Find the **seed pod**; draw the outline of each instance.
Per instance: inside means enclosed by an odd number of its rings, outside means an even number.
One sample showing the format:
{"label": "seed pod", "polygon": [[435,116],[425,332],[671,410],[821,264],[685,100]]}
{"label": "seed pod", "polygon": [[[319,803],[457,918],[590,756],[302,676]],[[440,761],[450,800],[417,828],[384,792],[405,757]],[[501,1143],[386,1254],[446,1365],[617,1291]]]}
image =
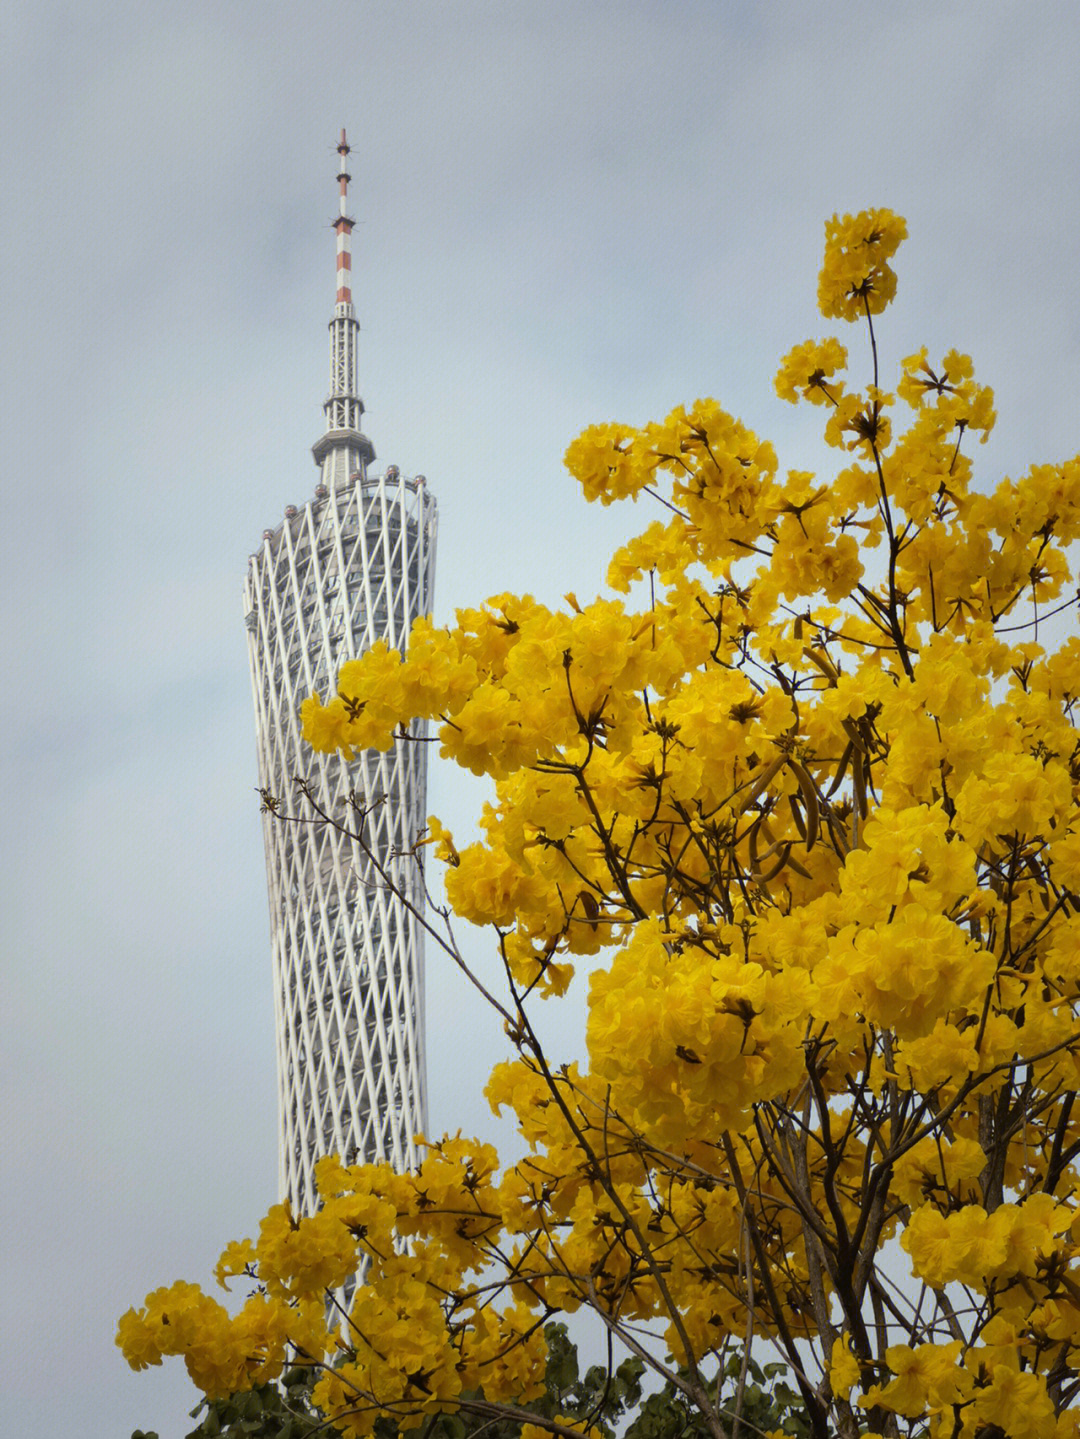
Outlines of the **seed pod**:
{"label": "seed pod", "polygon": [[843,728],[848,737],[858,750],[865,754],[869,752],[860,727],[850,717],[845,717],[841,722]]}
{"label": "seed pod", "polygon": [[594,895],[589,890],[581,889],[579,893],[579,900],[584,911],[591,929],[594,933],[598,930],[599,906]]}
{"label": "seed pod", "polygon": [[825,651],[806,646],[801,653],[830,681],[830,686],[835,687],[839,678],[839,672],[833,664]]}
{"label": "seed pod", "polygon": [[781,845],[781,853],[773,866],[768,871],[760,871],[752,870],[752,876],[755,882],[764,885],[777,876],[788,863],[792,841],[783,841]]}
{"label": "seed pod", "polygon": [[780,754],[773,759],[753,781],[749,790],[738,812],[743,813],[753,804],[786,762],[788,756]]}
{"label": "seed pod", "polygon": [[850,740],[843,753],[833,781],[826,795],[827,800],[835,794],[843,780],[852,757],[854,746]]}
{"label": "seed pod", "polygon": [[864,757],[864,752],[860,749],[854,754],[852,766],[853,788],[857,812],[862,819],[868,815],[867,790],[867,769]]}
{"label": "seed pod", "polygon": [[816,786],[804,765],[789,756],[788,763],[797,780],[806,810],[806,833],[805,838],[807,850],[811,849],[817,838],[819,830],[820,814]]}

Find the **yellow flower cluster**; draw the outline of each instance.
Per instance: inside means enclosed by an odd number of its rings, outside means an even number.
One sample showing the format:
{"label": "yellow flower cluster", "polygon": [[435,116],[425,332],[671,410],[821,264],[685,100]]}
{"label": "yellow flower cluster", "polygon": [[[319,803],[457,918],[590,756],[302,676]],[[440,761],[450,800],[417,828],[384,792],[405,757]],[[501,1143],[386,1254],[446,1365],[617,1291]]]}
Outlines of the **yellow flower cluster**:
{"label": "yellow flower cluster", "polygon": [[179,1282],[148,1294],[144,1309],[128,1311],[119,1321],[117,1341],[130,1365],[137,1370],[161,1363],[164,1355],[182,1355],[191,1379],[208,1397],[223,1397],[277,1377],[282,1370],[288,1347],[302,1334],[304,1315],[287,1313],[266,1296],[253,1295],[238,1314],[231,1317],[225,1308],[192,1284]]}
{"label": "yellow flower cluster", "polygon": [[888,263],[907,234],[906,222],[885,208],[860,212],[856,215],[835,216],[826,223],[825,258],[818,285],[818,305],[824,317],[853,321],[882,312],[896,294],[896,275]]}
{"label": "yellow flower cluster", "polygon": [[1053,1267],[1049,1262],[1061,1249],[1060,1235],[1068,1234],[1074,1213],[1069,1205],[1059,1203],[1044,1192],[1030,1195],[1022,1205],[1002,1203],[991,1214],[974,1202],[949,1215],[928,1204],[916,1209],[900,1241],[911,1257],[915,1272],[935,1289],[954,1282],[980,1287],[990,1279],[1007,1279],[1019,1275],[1033,1276]]}
{"label": "yellow flower cluster", "polygon": [[[499,1011],[515,1055],[493,1072],[487,1097],[516,1116],[526,1154],[502,1171],[491,1148],[455,1137],[432,1145],[416,1175],[324,1161],[319,1214],[297,1220],[282,1206],[221,1258],[219,1280],[246,1273],[263,1290],[234,1316],[187,1285],[156,1293],[121,1321],[119,1343],[136,1367],[182,1353],[196,1382],[215,1394],[260,1381],[291,1355],[324,1367],[315,1399],[342,1432],[367,1436],[381,1414],[407,1429],[458,1405],[525,1402],[543,1389],[543,1320],[587,1305],[669,1378],[674,1354],[686,1397],[749,1327],[808,1378],[802,1396],[824,1432],[895,1432],[896,1415],[929,1438],[975,1439],[987,1424],[1033,1439],[1075,1436],[1080,1358],[1080,786],[1080,640],[1052,644],[1044,607],[1071,604],[1071,547],[1080,536],[1080,459],[979,486],[963,445],[993,427],[993,397],[957,350],[932,365],[924,349],[901,363],[894,387],[847,388],[845,348],[830,336],[794,347],[775,380],[782,398],[822,406],[836,473],[780,472],[774,450],[711,400],[674,410],[662,424],[594,426],[569,447],[567,465],[591,501],[656,494],[666,510],[612,558],[609,596],[552,609],[527,596],[498,595],[442,628],[418,622],[403,655],[380,644],[341,668],[337,695],[304,703],[305,738],[320,751],[386,748],[416,720],[434,721],[443,755],[494,784],[476,842],[460,847],[436,818],[427,833],[456,916],[492,928],[506,978]],[[903,221],[883,209],[831,220],[818,296],[824,316],[873,322],[896,290],[890,261],[906,232]],[[557,1065],[532,1025],[532,999],[572,993],[580,965],[588,966],[587,1067]],[[924,1298],[905,1309],[880,1261],[898,1238]],[[350,1313],[328,1326],[318,1299],[363,1269]]]}
{"label": "yellow flower cluster", "polygon": [[843,383],[832,381],[831,376],[847,367],[847,351],[833,336],[821,342],[808,341],[796,346],[785,358],[775,380],[776,393],[783,399],[796,404],[801,397],[817,404],[835,403],[843,391]]}

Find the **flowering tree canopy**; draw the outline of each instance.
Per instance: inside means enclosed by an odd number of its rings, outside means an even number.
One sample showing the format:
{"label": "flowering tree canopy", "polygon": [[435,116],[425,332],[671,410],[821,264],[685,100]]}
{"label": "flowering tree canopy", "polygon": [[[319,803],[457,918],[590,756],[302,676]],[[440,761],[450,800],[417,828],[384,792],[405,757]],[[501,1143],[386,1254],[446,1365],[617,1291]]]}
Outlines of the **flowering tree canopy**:
{"label": "flowering tree canopy", "polygon": [[[344,1435],[368,1436],[382,1415],[407,1430],[448,1411],[509,1418],[544,1390],[544,1323],[585,1307],[684,1402],[700,1431],[719,1439],[737,1429],[740,1392],[714,1382],[733,1354],[770,1343],[796,1377],[810,1433],[1061,1439],[1080,1434],[1080,869],[1080,641],[1046,620],[1076,604],[1068,549],[1080,535],[1080,458],[980,487],[966,449],[994,424],[993,398],[962,353],[910,355],[887,383],[879,373],[874,321],[894,295],[903,220],[882,209],[829,221],[818,296],[823,316],[870,326],[872,382],[849,389],[845,348],[834,336],[795,346],[775,379],[782,398],[819,405],[837,465],[826,476],[779,468],[773,448],[710,400],[643,427],[596,425],[570,445],[566,464],[591,501],[653,496],[661,515],[611,559],[610,596],[552,611],[528,596],[500,595],[443,628],[419,621],[404,657],[380,644],[342,668],[337,696],[304,703],[305,737],[320,752],[387,747],[411,718],[435,720],[443,756],[495,782],[479,842],[460,847],[436,819],[419,845],[444,864],[447,902],[428,932],[464,968],[450,916],[489,927],[505,968],[505,990],[489,994],[515,1050],[490,1076],[489,1102],[514,1113],[528,1152],[504,1169],[490,1145],[455,1137],[430,1143],[417,1173],[321,1161],[321,1212],[307,1219],[273,1208],[255,1239],[229,1245],[217,1273],[258,1281],[237,1315],[190,1285],[159,1290],[121,1320],[118,1342],[135,1368],[178,1353],[208,1395],[245,1390],[297,1361],[321,1367],[313,1402]],[[588,989],[588,1068],[558,1065],[534,1031],[535,1003]],[[554,1415],[526,1423],[525,1436],[587,1434],[589,1417]],[[328,1313],[325,1295],[361,1275],[347,1313]],[[363,796],[350,815],[328,817],[362,832]]]}

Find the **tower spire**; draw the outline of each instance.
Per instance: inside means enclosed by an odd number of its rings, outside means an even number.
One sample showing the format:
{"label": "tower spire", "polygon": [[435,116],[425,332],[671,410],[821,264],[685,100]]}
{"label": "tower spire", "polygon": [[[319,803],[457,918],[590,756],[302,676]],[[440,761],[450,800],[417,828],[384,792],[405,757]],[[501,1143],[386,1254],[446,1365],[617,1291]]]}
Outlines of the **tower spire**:
{"label": "tower spire", "polygon": [[337,237],[337,285],[336,304],[351,307],[352,302],[351,285],[351,236],[354,222],[347,214],[347,198],[348,184],[351,177],[347,169],[350,148],[343,128],[337,149],[340,159],[337,178],[339,186],[339,215],[334,224]]}
{"label": "tower spire", "polygon": [[357,365],[357,347],[359,327],[352,301],[351,272],[351,236],[355,221],[347,213],[350,147],[343,128],[337,148],[338,164],[339,213],[332,226],[336,232],[337,280],[334,314],[330,322],[331,354],[330,392],[324,404],[326,430],[313,447],[313,455],[322,472],[322,483],[333,491],[353,482],[358,473],[362,479],[375,457],[374,445],[359,429],[364,406],[358,390]]}

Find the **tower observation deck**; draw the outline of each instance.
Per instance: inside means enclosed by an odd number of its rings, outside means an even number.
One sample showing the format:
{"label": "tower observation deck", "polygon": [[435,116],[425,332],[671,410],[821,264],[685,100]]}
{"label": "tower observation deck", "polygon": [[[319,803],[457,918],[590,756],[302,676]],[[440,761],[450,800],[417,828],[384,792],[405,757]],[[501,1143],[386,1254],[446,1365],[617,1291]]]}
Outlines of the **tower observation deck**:
{"label": "tower observation deck", "polygon": [[[263,532],[261,548],[250,559],[244,597],[254,698],[260,786],[302,823],[264,813],[275,1001],[280,1125],[279,1188],[298,1214],[316,1210],[313,1164],[322,1154],[339,1153],[347,1163],[386,1159],[403,1168],[415,1163],[414,1135],[426,1126],[422,931],[395,888],[422,906],[416,862],[409,856],[426,818],[426,750],[420,727],[387,753],[361,752],[353,762],[313,753],[301,740],[299,705],[313,691],[334,693],[339,666],[381,639],[403,649],[412,621],[432,608],[437,508],[423,477],[405,478],[393,465],[374,475],[375,449],[360,427],[364,408],[356,381],[358,324],[352,301],[350,239],[354,222],[346,215],[349,147],[343,130],[338,149],[337,290],[330,330],[331,367],[325,431],[312,449],[320,474],[311,500],[285,509],[284,522]],[[363,833],[378,866],[332,824],[318,821],[297,792],[296,779],[305,780],[320,810],[352,828],[351,793],[371,807]],[[392,887],[379,876],[379,867],[393,875]]]}

